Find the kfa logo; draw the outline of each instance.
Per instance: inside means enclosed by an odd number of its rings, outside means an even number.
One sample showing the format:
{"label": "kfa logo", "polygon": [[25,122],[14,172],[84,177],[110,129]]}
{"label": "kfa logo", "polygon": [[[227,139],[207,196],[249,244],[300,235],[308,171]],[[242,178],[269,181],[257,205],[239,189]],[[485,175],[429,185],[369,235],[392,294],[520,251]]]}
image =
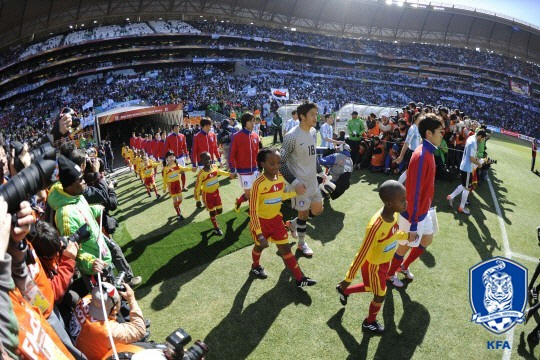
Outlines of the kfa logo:
{"label": "kfa logo", "polygon": [[471,306],[473,312],[472,321],[483,326],[490,331],[500,334],[509,330],[517,323],[523,323],[527,296],[527,269],[520,264],[508,259],[500,257],[494,258],[480,263],[471,268],[469,274],[469,294]]}

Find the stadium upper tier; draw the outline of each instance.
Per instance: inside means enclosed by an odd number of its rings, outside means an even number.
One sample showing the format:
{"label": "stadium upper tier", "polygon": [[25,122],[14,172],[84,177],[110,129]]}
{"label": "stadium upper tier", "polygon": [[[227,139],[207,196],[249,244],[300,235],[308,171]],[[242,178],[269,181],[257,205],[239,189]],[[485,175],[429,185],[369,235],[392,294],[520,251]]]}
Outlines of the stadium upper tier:
{"label": "stadium upper tier", "polygon": [[92,29],[74,31],[64,35],[56,35],[43,42],[36,43],[26,47],[20,46],[4,50],[0,58],[0,78],[4,78],[10,74],[19,73],[26,67],[30,68],[37,64],[50,63],[56,54],[63,53],[71,47],[74,53],[84,52],[82,45],[107,40],[130,39],[141,39],[150,38],[154,40],[171,41],[174,34],[207,34],[236,36],[261,42],[261,45],[272,42],[277,42],[289,47],[289,51],[294,51],[300,47],[315,47],[322,50],[337,51],[347,55],[351,62],[357,61],[359,56],[368,56],[389,60],[407,60],[411,62],[427,62],[441,66],[458,66],[462,69],[473,71],[481,69],[489,70],[503,75],[540,83],[540,66],[517,59],[510,58],[491,52],[471,49],[415,43],[408,43],[354,39],[295,31],[242,24],[235,24],[217,21],[207,22],[185,22],[177,20],[165,21],[155,21],[96,27]]}

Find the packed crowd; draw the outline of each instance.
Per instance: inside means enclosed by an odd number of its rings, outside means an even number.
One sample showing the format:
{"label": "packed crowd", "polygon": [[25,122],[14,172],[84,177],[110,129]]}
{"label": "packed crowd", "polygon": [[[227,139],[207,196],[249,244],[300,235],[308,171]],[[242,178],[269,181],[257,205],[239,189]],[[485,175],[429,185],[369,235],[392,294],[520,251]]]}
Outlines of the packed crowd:
{"label": "packed crowd", "polygon": [[[392,106],[422,98],[426,103],[441,104],[450,108],[459,108],[472,118],[481,120],[488,124],[535,137],[540,136],[538,125],[539,114],[531,101],[507,91],[498,92],[496,97],[476,96],[456,91],[455,86],[443,80],[416,79],[397,74],[392,75],[332,69],[328,67],[303,67],[289,63],[256,61],[247,64],[255,69],[256,76],[234,75],[231,69],[208,65],[156,70],[159,76],[149,77],[144,73],[135,73],[131,75],[115,75],[87,81],[83,80],[15,100],[5,104],[0,115],[0,125],[7,140],[28,140],[39,135],[40,131],[47,128],[48,122],[59,109],[68,105],[78,109],[92,98],[97,107],[110,99],[117,103],[140,98],[152,105],[184,102],[186,111],[213,109],[227,115],[235,108],[261,109],[263,116],[269,116],[268,105],[272,100],[269,93],[271,88],[288,88],[290,95],[290,104],[305,99],[328,102],[330,111],[335,111],[350,102]],[[246,87],[256,87],[255,96],[247,96]],[[275,72],[281,69],[287,69],[293,73]],[[464,85],[466,89],[473,85]]]}
{"label": "packed crowd", "polygon": [[[384,41],[374,41],[363,39],[349,39],[310,33],[242,24],[235,24],[226,22],[190,21],[186,22],[177,20],[165,21],[159,20],[146,23],[132,23],[121,25],[100,26],[96,28],[76,31],[63,35],[58,35],[45,41],[34,44],[28,47],[20,46],[5,50],[0,58],[0,64],[5,65],[16,59],[20,60],[40,52],[63,45],[71,45],[93,40],[158,33],[192,33],[225,34],[246,37],[283,41],[293,44],[343,52],[356,53],[349,58],[352,62],[362,60],[361,54],[370,55],[376,55],[381,59],[395,58],[408,59],[413,63],[423,61],[442,64],[447,63],[470,66],[485,69],[495,70],[511,76],[516,76],[535,81],[540,81],[538,66],[519,60],[504,57],[496,54],[459,48],[411,43],[395,43]],[[344,54],[340,56],[347,61],[348,55]]]}

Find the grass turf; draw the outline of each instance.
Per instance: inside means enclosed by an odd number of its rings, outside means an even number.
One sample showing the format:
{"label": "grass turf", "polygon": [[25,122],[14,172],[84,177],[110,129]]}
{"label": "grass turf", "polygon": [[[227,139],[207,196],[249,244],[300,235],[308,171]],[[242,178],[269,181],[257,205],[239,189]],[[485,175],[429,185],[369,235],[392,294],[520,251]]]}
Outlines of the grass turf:
{"label": "grass turf", "polygon": [[[136,273],[143,276],[144,284],[136,291],[144,314],[152,320],[152,340],[161,341],[177,327],[184,327],[195,338],[203,339],[211,347],[207,359],[324,359],[329,358],[374,359],[502,359],[501,350],[487,350],[487,340],[506,340],[504,335],[497,336],[470,322],[472,313],[468,298],[468,272],[470,267],[487,258],[504,254],[501,230],[488,185],[483,183],[471,198],[471,217],[458,214],[448,207],[444,197],[458,185],[458,180],[451,183],[437,182],[434,203],[438,208],[440,231],[433,244],[411,268],[417,278],[402,289],[388,289],[387,298],[379,316],[386,328],[385,336],[373,337],[361,332],[361,325],[372,297],[368,294],[352,294],[345,309],[340,306],[334,287],[343,277],[359,246],[368,220],[382,206],[375,188],[389,177],[357,170],[352,177],[352,186],[342,198],[325,204],[325,212],[308,223],[307,239],[315,252],[313,259],[299,258],[299,264],[306,274],[318,280],[319,284],[306,290],[297,289],[273,246],[265,250],[260,261],[270,275],[263,282],[247,276],[251,260],[251,244],[246,207],[238,215],[232,211],[234,200],[241,192],[235,180],[223,180],[221,189],[225,213],[217,217],[225,234],[223,238],[212,235],[207,212],[195,210],[191,187],[181,207],[186,220],[177,224],[171,199],[148,199],[142,184],[131,174],[120,175],[118,191],[121,205],[117,215],[122,221],[115,238],[122,246]],[[539,177],[530,172],[530,148],[510,139],[496,138],[488,142],[488,153],[500,162],[489,172],[502,213],[512,252],[540,257],[535,232],[540,196]],[[538,359],[539,349],[531,350],[524,339],[534,326],[534,319],[528,325],[516,325],[512,348],[513,358]],[[537,263],[517,259],[532,273]],[[284,216],[293,215],[292,211],[285,206]],[[190,172],[188,185],[195,180]],[[158,175],[158,189],[162,183]]]}

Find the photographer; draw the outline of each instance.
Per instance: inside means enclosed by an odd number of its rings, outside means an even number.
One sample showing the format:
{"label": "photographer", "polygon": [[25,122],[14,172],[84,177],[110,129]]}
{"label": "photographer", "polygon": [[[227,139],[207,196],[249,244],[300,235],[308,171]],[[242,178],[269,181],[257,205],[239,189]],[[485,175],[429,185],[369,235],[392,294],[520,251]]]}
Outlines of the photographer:
{"label": "photographer", "polygon": [[372,138],[380,135],[381,130],[380,132],[379,122],[378,122],[375,114],[371,113],[368,118],[366,122],[367,132],[367,136],[368,138]]}
{"label": "photographer", "polygon": [[[30,225],[35,221],[32,209],[27,201],[23,201],[20,205],[20,209],[16,214],[17,219],[16,226],[12,229],[9,243],[8,251],[12,258],[11,269],[13,279],[16,285],[15,289],[10,289],[9,294],[15,315],[19,326],[18,333],[19,342],[17,352],[24,358],[36,358],[36,354],[50,354],[59,359],[74,359],[64,344],[70,344],[74,356],[79,359],[87,359],[84,355],[72,345],[70,339],[62,325],[56,319],[54,313],[49,316],[50,325],[40,311],[48,304],[34,282],[29,273],[27,262],[31,261],[25,239],[30,229]],[[0,200],[0,217],[4,220],[11,220],[10,216],[6,214],[6,203]],[[10,228],[4,223],[2,227],[2,232]],[[41,341],[35,341],[35,334],[39,334]],[[4,238],[7,234],[3,232],[0,237]],[[17,334],[16,330],[13,334]]]}
{"label": "photographer", "polygon": [[[79,245],[77,241],[69,241],[68,238],[61,238],[55,227],[47,222],[38,220],[35,225],[35,237],[27,236],[42,266],[44,272],[51,284],[54,295],[54,301],[64,319],[79,299],[77,294],[68,290],[75,273],[76,259],[78,253]],[[83,241],[87,239],[81,239],[78,241]]]}
{"label": "photographer", "polygon": [[370,166],[369,170],[372,172],[380,172],[384,170],[385,154],[385,148],[380,139],[379,136],[374,136],[372,139],[371,150],[372,148],[371,154],[372,152]]}
{"label": "photographer", "polygon": [[109,215],[109,211],[114,211],[118,205],[116,193],[112,184],[107,182],[99,172],[100,163],[95,157],[87,157],[84,151],[77,149],[72,151],[68,158],[76,164],[79,164],[84,174],[84,178],[87,185],[84,190],[83,195],[89,204],[98,204],[104,206],[103,222],[103,226],[107,234],[104,239],[111,253],[113,263],[118,271],[125,271],[127,282],[134,287],[140,284],[143,279],[139,276],[135,276],[120,247],[112,238],[112,234],[116,231],[117,224],[117,220],[113,217]]}
{"label": "photographer", "polygon": [[334,200],[340,197],[350,186],[350,178],[353,167],[350,151],[350,146],[346,144],[336,146],[337,153],[325,157],[319,158],[318,162],[329,169],[328,174],[331,178],[331,182],[336,185],[335,189],[330,194],[330,198]]}
{"label": "photographer", "polygon": [[[102,282],[101,287],[95,286],[90,294],[80,300],[72,314],[69,326],[70,334],[76,347],[86,354],[90,360],[95,359],[102,359],[112,348],[108,335],[110,330],[112,339],[116,345],[136,343],[146,335],[146,327],[142,312],[135,298],[134,292],[127,284],[123,284],[124,291],[119,292],[115,286],[106,282]],[[120,311],[121,296],[128,302],[130,310],[130,322],[118,323],[115,316]],[[108,330],[105,320],[108,319]]]}
{"label": "photographer", "polygon": [[0,311],[0,339],[5,355],[0,353],[0,358],[18,358],[17,352],[18,342],[18,328],[16,319],[9,293],[16,290],[11,275],[11,267],[12,259],[10,254],[6,252],[10,241],[11,216],[7,211],[7,205],[5,201],[0,198],[0,307],[3,311]]}
{"label": "photographer", "polygon": [[95,219],[100,217],[103,208],[100,206],[89,206],[83,195],[85,184],[80,167],[62,155],[58,157],[59,177],[60,181],[53,185],[50,191],[48,202],[51,208],[56,211],[55,218],[56,225],[61,235],[64,236],[69,235],[77,231],[84,224],[88,225],[90,233],[90,239],[82,244],[77,259],[77,267],[81,272],[87,288],[92,289],[90,277],[102,272],[102,270],[111,266],[111,253],[101,234],[101,229]]}

